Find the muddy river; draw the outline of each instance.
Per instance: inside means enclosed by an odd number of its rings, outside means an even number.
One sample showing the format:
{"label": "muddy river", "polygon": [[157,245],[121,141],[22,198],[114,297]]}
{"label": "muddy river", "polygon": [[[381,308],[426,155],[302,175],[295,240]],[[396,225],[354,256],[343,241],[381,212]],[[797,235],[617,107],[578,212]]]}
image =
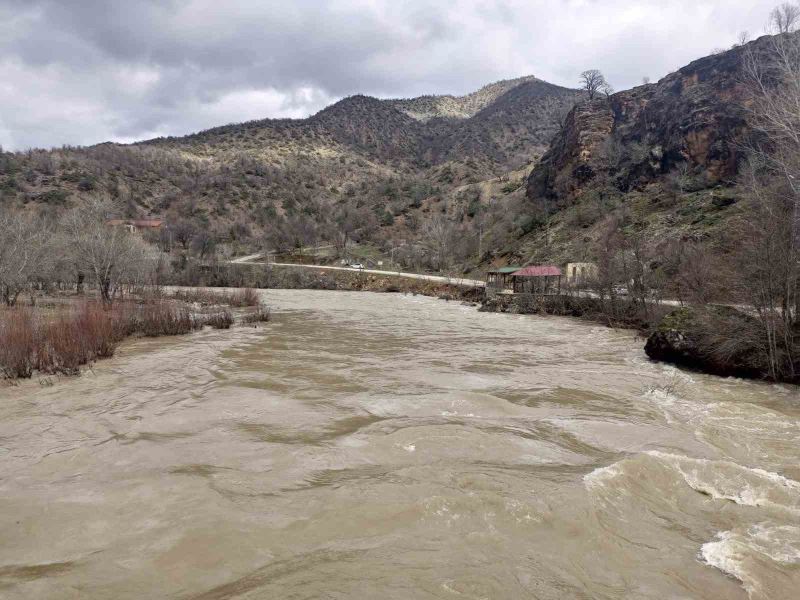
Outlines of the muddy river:
{"label": "muddy river", "polygon": [[276,319],[263,328],[204,332],[180,338],[133,341],[80,378],[29,382],[0,390],[0,597],[45,599],[517,599],[791,599],[800,591],[800,394],[795,389],[687,373],[648,362],[635,335],[569,319],[478,313],[474,308],[423,297],[336,292],[268,291],[264,293]]}

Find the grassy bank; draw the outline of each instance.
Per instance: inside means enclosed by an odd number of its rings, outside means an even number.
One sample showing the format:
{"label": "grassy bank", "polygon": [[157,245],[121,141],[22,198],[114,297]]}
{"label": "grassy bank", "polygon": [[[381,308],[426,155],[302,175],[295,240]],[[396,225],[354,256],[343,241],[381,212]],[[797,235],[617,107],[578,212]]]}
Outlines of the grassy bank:
{"label": "grassy bank", "polygon": [[269,309],[259,304],[257,293],[251,289],[238,291],[228,295],[204,293],[204,308],[191,308],[187,303],[199,303],[197,299],[179,298],[151,298],[146,301],[118,303],[110,307],[90,300],[79,300],[53,309],[22,307],[0,310],[0,378],[11,380],[32,377],[35,372],[45,375],[77,375],[82,367],[99,359],[113,356],[119,344],[125,339],[132,336],[157,337],[187,334],[207,326],[217,329],[229,329],[234,323],[234,316],[225,305],[235,307],[256,307],[241,316],[242,323],[253,324],[270,320]]}

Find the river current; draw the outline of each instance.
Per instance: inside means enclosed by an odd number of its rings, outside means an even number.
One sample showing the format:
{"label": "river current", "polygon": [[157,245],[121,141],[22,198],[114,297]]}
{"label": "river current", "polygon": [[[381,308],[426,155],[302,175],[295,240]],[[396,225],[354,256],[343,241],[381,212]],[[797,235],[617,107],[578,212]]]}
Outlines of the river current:
{"label": "river current", "polygon": [[647,361],[635,334],[564,318],[478,313],[475,308],[419,296],[319,291],[265,291],[275,319],[264,327],[202,332],[180,338],[132,341],[79,378],[27,382],[0,390],[0,598],[73,599],[461,599],[790,599],[800,597],[800,395],[794,388],[694,374]]}

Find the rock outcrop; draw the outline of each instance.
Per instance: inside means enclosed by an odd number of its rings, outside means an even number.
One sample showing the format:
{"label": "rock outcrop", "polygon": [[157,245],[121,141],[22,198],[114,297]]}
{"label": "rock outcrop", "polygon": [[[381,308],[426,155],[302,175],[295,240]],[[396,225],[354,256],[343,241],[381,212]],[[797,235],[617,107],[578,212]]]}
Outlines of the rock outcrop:
{"label": "rock outcrop", "polygon": [[749,44],[697,60],[653,84],[647,84],[603,98],[582,102],[570,112],[547,152],[528,178],[527,195],[534,202],[547,202],[551,210],[571,203],[588,188],[599,185],[612,187],[624,192],[643,188],[666,177],[670,173],[681,173],[687,184],[697,189],[732,183],[736,177],[741,157],[740,145],[748,131],[743,107],[747,100],[744,66],[747,53],[765,48],[771,42],[768,36]]}
{"label": "rock outcrop", "polygon": [[[688,308],[681,308],[666,315],[655,331],[650,334],[645,345],[645,351],[649,358],[716,375],[752,378],[767,378],[769,374],[765,358],[758,345],[760,338],[755,319],[733,308],[717,306],[707,308],[702,312]],[[736,332],[737,340],[719,339],[719,332]]]}

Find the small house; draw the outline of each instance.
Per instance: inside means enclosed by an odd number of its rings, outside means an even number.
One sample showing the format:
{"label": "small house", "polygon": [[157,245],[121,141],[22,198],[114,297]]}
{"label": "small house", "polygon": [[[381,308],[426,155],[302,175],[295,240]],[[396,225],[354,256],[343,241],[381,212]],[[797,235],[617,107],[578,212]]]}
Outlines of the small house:
{"label": "small house", "polygon": [[597,279],[598,270],[596,264],[588,262],[575,262],[566,264],[566,282],[571,286],[576,286],[585,285]]}
{"label": "small house", "polygon": [[525,267],[511,274],[513,290],[515,294],[552,295],[560,294],[561,286],[562,271],[559,267],[550,265],[539,265]]}

